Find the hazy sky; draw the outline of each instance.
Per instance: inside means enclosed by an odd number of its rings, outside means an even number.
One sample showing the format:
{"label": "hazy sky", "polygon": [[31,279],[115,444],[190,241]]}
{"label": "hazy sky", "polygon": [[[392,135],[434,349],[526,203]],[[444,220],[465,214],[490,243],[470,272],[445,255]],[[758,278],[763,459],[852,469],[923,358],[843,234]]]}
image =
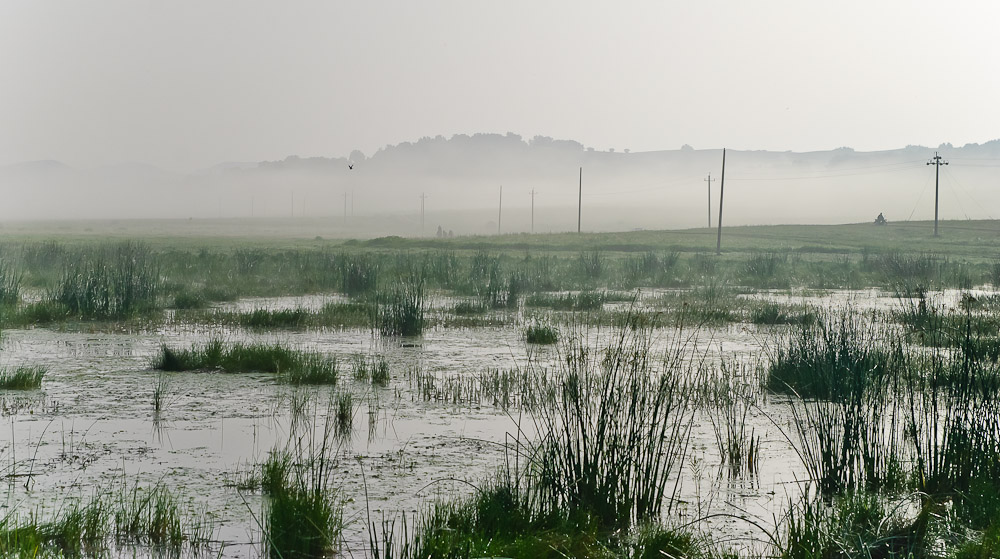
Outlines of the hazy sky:
{"label": "hazy sky", "polygon": [[278,159],[288,155],[345,155],[355,147],[369,154],[385,145],[441,134],[508,131],[576,140],[595,148],[639,151],[693,147],[808,151],[850,146],[858,150],[894,149],[908,144],[979,143],[1000,137],[1000,43],[994,38],[1000,2],[721,0],[637,2],[455,1],[376,2],[209,0],[1,0],[0,5],[0,164],[52,158],[78,165],[137,161],[185,171],[221,162]]}

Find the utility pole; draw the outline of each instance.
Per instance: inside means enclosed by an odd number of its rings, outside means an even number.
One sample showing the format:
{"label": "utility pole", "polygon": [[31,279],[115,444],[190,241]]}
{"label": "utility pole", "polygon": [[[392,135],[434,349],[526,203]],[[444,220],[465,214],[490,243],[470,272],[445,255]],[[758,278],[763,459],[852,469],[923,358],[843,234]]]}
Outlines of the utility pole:
{"label": "utility pole", "polygon": [[536,192],[533,188],[530,193],[531,197],[531,233],[534,233],[534,200]]}
{"label": "utility pole", "polygon": [[948,165],[950,162],[943,161],[941,156],[935,151],[935,156],[925,164],[928,165],[935,165],[935,211],[934,232],[934,236],[938,237],[938,215],[939,187],[939,170],[941,165]]}
{"label": "utility pole", "polygon": [[725,160],[726,148],[723,149],[722,172],[720,186],[720,206],[718,224],[717,251],[717,255],[721,255],[721,245],[722,225],[723,205],[724,187],[725,165]]}
{"label": "utility pole", "polygon": [[580,167],[579,189],[578,202],[578,235],[581,231],[582,215],[582,167]]}
{"label": "utility pole", "polygon": [[502,206],[502,185],[500,185],[499,196],[498,220],[498,235],[502,234],[501,233]]}
{"label": "utility pole", "polygon": [[343,217],[344,224],[346,227],[347,221],[347,199],[348,195],[346,191],[344,194]]}
{"label": "utility pole", "polygon": [[425,233],[424,232],[425,215],[424,211],[425,207],[425,200],[427,197],[423,192],[420,196],[421,204],[421,234]]}
{"label": "utility pole", "polygon": [[708,228],[711,228],[711,183],[717,179],[712,179],[709,172],[708,178],[704,179],[708,184]]}

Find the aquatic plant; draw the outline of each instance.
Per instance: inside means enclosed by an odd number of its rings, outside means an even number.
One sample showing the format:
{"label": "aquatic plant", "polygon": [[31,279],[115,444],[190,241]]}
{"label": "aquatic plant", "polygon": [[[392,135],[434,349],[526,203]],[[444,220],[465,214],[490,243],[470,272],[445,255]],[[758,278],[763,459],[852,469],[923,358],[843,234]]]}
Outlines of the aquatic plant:
{"label": "aquatic plant", "polygon": [[829,400],[842,400],[880,383],[902,370],[904,351],[898,338],[882,336],[874,324],[848,312],[840,316],[826,317],[811,325],[805,325],[793,332],[785,342],[777,347],[770,362],[766,381],[768,389],[778,393],[793,394],[806,398],[819,398]]}
{"label": "aquatic plant", "polygon": [[365,382],[369,382],[375,386],[384,387],[388,385],[390,378],[388,362],[384,355],[372,355],[367,357],[362,354],[356,354],[353,359],[353,373],[354,379]]}
{"label": "aquatic plant", "polygon": [[305,440],[297,439],[291,448],[271,452],[262,468],[262,488],[267,496],[264,531],[264,540],[271,559],[316,559],[330,556],[342,530],[341,507],[336,501],[333,479],[335,462],[334,421],[332,409],[328,409],[325,422],[318,440],[312,435]]}
{"label": "aquatic plant", "polygon": [[102,247],[86,255],[80,255],[76,261],[66,264],[54,294],[54,300],[66,307],[71,314],[86,318],[116,318],[155,308],[160,279],[157,265],[148,246],[138,243],[124,242],[119,244]]}
{"label": "aquatic plant", "polygon": [[247,313],[241,314],[239,319],[240,325],[247,328],[258,329],[290,328],[301,327],[305,325],[310,315],[309,311],[301,308],[293,309],[280,309],[276,310],[260,308],[256,308]]}
{"label": "aquatic plant", "polygon": [[757,474],[759,463],[761,440],[752,427],[747,426],[751,411],[757,404],[755,387],[747,385],[743,380],[743,375],[737,375],[739,367],[724,361],[720,366],[720,378],[712,393],[712,402],[707,405],[707,413],[711,422],[720,454],[729,474],[734,477]]}
{"label": "aquatic plant", "polygon": [[22,273],[16,270],[7,260],[0,258],[0,305],[9,306],[13,306],[20,302],[20,291],[22,279]]}
{"label": "aquatic plant", "polygon": [[378,283],[379,265],[375,259],[367,255],[345,255],[342,259],[342,291],[349,296],[356,296],[375,291]]}
{"label": "aquatic plant", "polygon": [[528,343],[548,345],[556,343],[559,337],[557,329],[552,326],[543,324],[530,324],[525,331],[525,338]]}
{"label": "aquatic plant", "polygon": [[416,336],[422,333],[424,325],[425,304],[423,286],[422,281],[405,282],[386,293],[379,294],[374,320],[374,329],[384,336]]}
{"label": "aquatic plant", "polygon": [[11,370],[6,368],[0,369],[0,389],[9,390],[31,390],[40,388],[42,379],[47,372],[46,368],[39,366],[19,366]]}
{"label": "aquatic plant", "polygon": [[550,408],[542,407],[537,412],[541,437],[535,454],[537,478],[533,480],[543,514],[565,514],[572,518],[591,518],[599,526],[611,528],[626,527],[658,517],[665,505],[668,509],[673,505],[667,497],[667,482],[686,454],[692,418],[688,404],[691,396],[679,378],[679,361],[669,360],[662,372],[653,371],[648,357],[651,330],[647,328],[623,328],[598,360],[579,339],[570,340],[566,346],[558,401]]}
{"label": "aquatic plant", "polygon": [[255,343],[246,344],[242,343],[225,344],[222,340],[214,339],[200,346],[195,346],[189,349],[175,349],[163,344],[159,356],[152,364],[152,368],[167,371],[184,371],[210,369],[216,369],[228,372],[262,372],[278,374],[280,379],[291,384],[335,384],[338,377],[338,367],[336,359],[312,353],[294,350],[278,343],[271,344]]}

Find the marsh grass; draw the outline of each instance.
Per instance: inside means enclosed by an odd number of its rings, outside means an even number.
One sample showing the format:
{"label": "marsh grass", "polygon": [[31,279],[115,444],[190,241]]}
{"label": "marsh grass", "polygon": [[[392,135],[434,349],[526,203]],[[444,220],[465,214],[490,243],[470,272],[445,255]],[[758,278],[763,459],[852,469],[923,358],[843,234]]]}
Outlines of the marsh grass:
{"label": "marsh grass", "polygon": [[168,387],[167,376],[162,371],[157,377],[153,387],[152,395],[154,415],[158,415],[163,409],[165,405]]}
{"label": "marsh grass", "polygon": [[787,254],[771,252],[753,253],[746,257],[741,269],[739,279],[749,285],[757,287],[787,287],[791,284],[787,274],[782,274],[788,262]]}
{"label": "marsh grass", "polygon": [[601,309],[605,302],[621,299],[606,292],[585,291],[576,293],[554,294],[537,293],[526,297],[525,306],[532,307],[540,307],[564,311],[584,311]]}
{"label": "marsh grass", "polygon": [[537,420],[542,437],[537,448],[537,477],[534,481],[543,514],[562,514],[572,518],[589,518],[607,530],[626,527],[657,518],[665,506],[670,509],[673,501],[667,498],[668,481],[687,453],[693,416],[689,405],[691,394],[679,377],[679,347],[665,356],[666,362],[662,371],[653,370],[649,354],[652,329],[624,327],[601,355],[595,355],[577,338],[567,342],[562,362],[564,374],[559,378],[560,396],[555,406],[539,409]]}
{"label": "marsh grass", "polygon": [[655,526],[663,516],[670,514],[676,501],[667,487],[687,455],[693,417],[690,384],[682,379],[681,343],[665,355],[661,369],[650,356],[650,328],[622,328],[605,351],[593,352],[578,336],[562,342],[558,371],[551,375],[531,375],[535,382],[547,386],[552,398],[531,413],[540,436],[537,441],[526,441],[518,434],[508,445],[505,460],[496,478],[480,486],[470,498],[438,503],[424,515],[402,524],[404,536],[397,535],[395,521],[370,524],[371,546],[377,557],[658,557],[663,556],[708,557],[691,534]]}
{"label": "marsh grass", "polygon": [[736,374],[739,368],[724,361],[721,365],[721,379],[713,391],[713,401],[708,404],[707,409],[723,464],[731,476],[736,477],[757,474],[762,440],[752,427],[748,426],[751,410],[759,406],[757,400],[759,388],[743,382],[744,375]]}
{"label": "marsh grass", "polygon": [[383,336],[417,336],[422,333],[425,323],[425,305],[423,285],[422,280],[412,282],[405,282],[388,292],[379,294],[376,306],[373,327]]}
{"label": "marsh grass", "polygon": [[242,343],[226,344],[221,340],[214,339],[201,346],[195,346],[189,349],[173,349],[165,344],[161,346],[160,356],[151,364],[154,369],[166,371],[219,370],[229,373],[246,372],[276,373],[282,381],[292,384],[335,384],[338,377],[337,359],[295,350],[280,344],[246,344]]}
{"label": "marsh grass", "polygon": [[39,366],[19,366],[12,369],[4,368],[0,370],[0,389],[7,390],[30,390],[39,389],[43,378],[47,372],[46,368]]}
{"label": "marsh grass", "polygon": [[832,503],[814,499],[807,499],[791,506],[786,521],[786,533],[779,545],[778,556],[782,559],[811,559],[831,557],[900,558],[926,558],[933,557],[926,545],[926,519],[907,517],[905,513],[914,507],[907,506],[910,498],[892,500],[882,495],[867,493],[852,493],[835,498]]}
{"label": "marsh grass", "polygon": [[84,503],[72,502],[66,504],[49,519],[44,519],[39,512],[23,517],[11,512],[0,518],[0,553],[5,557],[41,557],[114,556],[131,548],[143,548],[180,556],[185,543],[191,548],[211,538],[214,529],[204,521],[182,515],[176,497],[163,485],[145,487],[122,480]]}
{"label": "marsh grass", "polygon": [[240,325],[246,328],[262,330],[285,328],[299,328],[306,325],[310,316],[310,312],[303,308],[291,309],[277,309],[277,310],[257,308],[239,316]]}
{"label": "marsh grass", "polygon": [[485,313],[489,312],[490,308],[484,304],[479,300],[467,300],[455,303],[451,308],[451,312],[456,315],[463,316],[481,315]]}
{"label": "marsh grass", "polygon": [[53,298],[69,310],[70,314],[85,318],[117,318],[156,309],[160,279],[158,266],[148,246],[139,243],[125,242],[99,248],[88,254],[80,255],[78,259],[65,265]]}
{"label": "marsh grass", "polygon": [[15,269],[11,263],[4,259],[0,259],[0,305],[11,307],[17,305],[20,301],[20,293],[23,273]]}
{"label": "marsh grass", "polygon": [[203,292],[184,289],[174,294],[173,304],[173,308],[178,309],[198,309],[205,308],[208,304],[208,299]]}
{"label": "marsh grass", "polygon": [[377,260],[369,255],[360,255],[343,256],[342,277],[342,291],[346,294],[353,297],[373,292],[377,289],[379,272],[379,265]]}
{"label": "marsh grass", "polygon": [[555,344],[559,338],[558,330],[553,326],[545,324],[530,324],[525,331],[525,338],[528,343],[543,345],[548,345]]}
{"label": "marsh grass", "polygon": [[848,311],[840,316],[828,316],[810,325],[803,326],[791,333],[786,341],[775,349],[768,371],[767,387],[774,392],[827,400],[844,400],[870,387],[878,386],[891,377],[900,373],[904,364],[904,350],[901,342],[897,337],[883,336],[875,324]]}
{"label": "marsh grass", "polygon": [[651,250],[640,255],[627,257],[621,261],[620,283],[622,287],[629,288],[644,286],[661,286],[674,285],[680,283],[674,272],[680,257],[679,252],[670,252],[659,255]]}
{"label": "marsh grass", "polygon": [[354,380],[365,382],[370,382],[373,386],[386,387],[390,381],[389,364],[384,355],[376,355],[366,356],[362,354],[358,354],[354,356],[352,363],[353,373]]}
{"label": "marsh grass", "polygon": [[805,307],[792,307],[767,300],[754,303],[750,306],[749,319],[752,324],[773,325],[794,324],[807,326],[813,324],[817,318],[815,311]]}
{"label": "marsh grass", "polygon": [[317,559],[330,556],[335,550],[342,528],[342,509],[337,499],[333,478],[336,464],[335,422],[332,397],[326,412],[326,419],[318,434],[296,439],[290,448],[269,453],[268,459],[262,466],[262,488],[267,497],[265,508],[264,540],[270,559]]}

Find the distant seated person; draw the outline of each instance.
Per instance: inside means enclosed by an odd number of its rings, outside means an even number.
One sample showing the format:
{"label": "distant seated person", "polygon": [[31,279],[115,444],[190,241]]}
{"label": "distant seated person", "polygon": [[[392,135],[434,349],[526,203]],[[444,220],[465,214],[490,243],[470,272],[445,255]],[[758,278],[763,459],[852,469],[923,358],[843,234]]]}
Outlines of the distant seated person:
{"label": "distant seated person", "polygon": [[874,222],[877,225],[884,225],[888,222],[887,221],[884,216],[883,213],[880,212]]}

